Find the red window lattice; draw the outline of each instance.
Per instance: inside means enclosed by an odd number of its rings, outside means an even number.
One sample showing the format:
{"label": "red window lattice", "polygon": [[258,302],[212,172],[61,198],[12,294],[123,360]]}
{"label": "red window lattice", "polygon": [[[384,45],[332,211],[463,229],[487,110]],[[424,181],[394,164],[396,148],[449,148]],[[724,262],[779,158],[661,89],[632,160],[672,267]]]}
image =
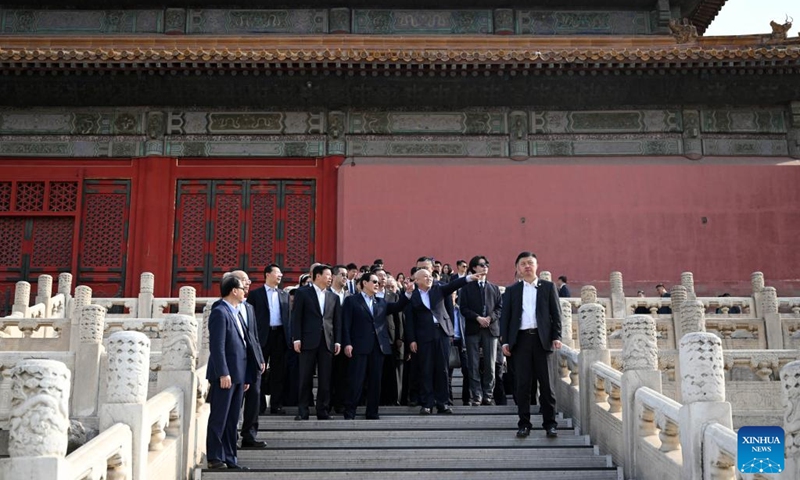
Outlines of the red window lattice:
{"label": "red window lattice", "polygon": [[16,211],[27,212],[44,211],[45,182],[17,182],[17,194]]}
{"label": "red window lattice", "polygon": [[217,218],[215,236],[216,244],[214,261],[215,265],[226,266],[233,266],[239,264],[238,256],[240,236],[240,229],[241,225],[240,214],[242,208],[241,195],[221,195],[217,197]]}
{"label": "red window lattice", "polygon": [[31,263],[31,267],[52,267],[57,268],[70,267],[72,260],[72,252],[74,225],[74,217],[42,217],[34,219],[33,234],[33,253]]}
{"label": "red window lattice", "polygon": [[11,266],[18,267],[20,263],[21,252],[24,238],[24,231],[25,219],[17,217],[0,217],[0,266]]}
{"label": "red window lattice", "polygon": [[82,260],[81,267],[121,267],[123,262],[121,247],[124,243],[126,200],[125,194],[92,194],[86,200],[86,210],[83,228],[84,243],[81,253]]}
{"label": "red window lattice", "polygon": [[11,182],[0,182],[0,211],[9,211],[11,208],[11,198],[12,186]]}
{"label": "red window lattice", "polygon": [[253,197],[252,202],[253,209],[251,261],[251,265],[267,265],[275,261],[275,213],[277,209],[277,194],[258,194]]}
{"label": "red window lattice", "polygon": [[49,210],[55,212],[75,212],[77,207],[78,187],[77,182],[51,182],[50,187],[49,206]]}
{"label": "red window lattice", "polygon": [[312,225],[312,199],[310,195],[296,194],[286,195],[286,211],[287,223],[286,236],[287,242],[286,265],[295,268],[304,268],[312,263],[312,258],[308,247],[312,244],[310,225]]}
{"label": "red window lattice", "polygon": [[204,253],[206,193],[202,194],[186,194],[182,195],[182,205],[180,221],[180,251],[179,266],[202,266]]}

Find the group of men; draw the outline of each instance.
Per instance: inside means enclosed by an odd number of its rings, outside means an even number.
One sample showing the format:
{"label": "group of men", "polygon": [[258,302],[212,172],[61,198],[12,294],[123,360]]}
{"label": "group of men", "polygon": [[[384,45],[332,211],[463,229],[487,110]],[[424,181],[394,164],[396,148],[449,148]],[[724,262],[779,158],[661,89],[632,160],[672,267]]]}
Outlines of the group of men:
{"label": "group of men", "polygon": [[[419,405],[421,415],[452,413],[450,355],[454,344],[459,351],[465,379],[463,402],[469,405],[493,405],[499,349],[515,371],[514,395],[519,415],[517,437],[527,437],[532,427],[530,416],[531,396],[539,389],[543,427],[549,437],[557,436],[554,398],[547,365],[548,354],[561,347],[561,311],[555,284],[537,278],[537,257],[528,251],[520,253],[515,262],[518,282],[506,288],[503,295],[499,286],[488,281],[489,261],[481,255],[457,263],[458,271],[449,278],[436,280],[433,259],[420,256],[408,279],[399,285],[378,260],[369,270],[359,272],[355,265],[312,265],[310,284],[294,289],[293,297],[279,287],[283,275],[278,264],[264,268],[264,285],[251,291],[247,273],[238,270],[224,275],[220,285],[221,299],[214,304],[208,321],[210,354],[208,368],[210,414],[206,449],[209,468],[247,469],[237,462],[237,424],[242,403],[242,447],[265,448],[266,443],[257,439],[259,413],[266,413],[266,392],[270,393],[269,412],[278,415],[296,394],[298,411],[295,421],[308,420],[313,400],[317,420],[328,420],[334,412],[354,420],[357,407],[365,400],[367,420],[379,419],[379,404]],[[318,377],[315,399],[312,386],[315,371]]]}

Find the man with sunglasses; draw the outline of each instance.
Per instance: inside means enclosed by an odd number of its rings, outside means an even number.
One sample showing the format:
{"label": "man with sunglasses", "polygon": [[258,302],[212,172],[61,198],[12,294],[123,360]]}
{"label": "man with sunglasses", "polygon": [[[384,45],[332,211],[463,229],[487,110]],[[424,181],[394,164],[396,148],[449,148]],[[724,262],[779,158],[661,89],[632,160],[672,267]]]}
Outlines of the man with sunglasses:
{"label": "man with sunglasses", "polygon": [[[484,279],[469,284],[462,288],[459,299],[460,311],[464,319],[464,325],[468,365],[467,370],[469,376],[468,381],[470,396],[469,405],[494,405],[495,367],[497,345],[500,333],[499,323],[502,307],[502,299],[498,286],[487,281],[485,276],[488,274],[489,264],[485,256],[475,256],[469,261],[468,273],[484,274]],[[483,352],[482,373],[480,371],[480,348]]]}

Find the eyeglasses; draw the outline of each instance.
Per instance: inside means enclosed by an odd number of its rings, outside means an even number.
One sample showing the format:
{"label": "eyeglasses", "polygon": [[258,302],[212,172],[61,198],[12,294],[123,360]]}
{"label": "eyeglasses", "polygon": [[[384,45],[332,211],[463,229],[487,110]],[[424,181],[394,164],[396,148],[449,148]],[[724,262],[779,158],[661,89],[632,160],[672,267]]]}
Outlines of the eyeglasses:
{"label": "eyeglasses", "polygon": [[374,284],[378,284],[380,282],[377,280],[370,280],[370,282]]}
{"label": "eyeglasses", "polygon": [[478,263],[477,266],[483,267],[487,267],[490,265],[487,263]]}

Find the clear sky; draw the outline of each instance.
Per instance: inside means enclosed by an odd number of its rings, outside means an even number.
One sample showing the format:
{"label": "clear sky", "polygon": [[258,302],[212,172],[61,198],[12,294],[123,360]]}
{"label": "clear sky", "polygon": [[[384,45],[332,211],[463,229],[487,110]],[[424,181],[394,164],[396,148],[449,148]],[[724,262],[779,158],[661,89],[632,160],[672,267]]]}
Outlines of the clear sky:
{"label": "clear sky", "polygon": [[786,14],[793,18],[793,25],[789,33],[789,37],[797,37],[800,24],[800,0],[728,0],[717,15],[703,36],[726,35],[737,35],[767,33],[771,33],[770,21],[773,20],[781,24],[785,23]]}

